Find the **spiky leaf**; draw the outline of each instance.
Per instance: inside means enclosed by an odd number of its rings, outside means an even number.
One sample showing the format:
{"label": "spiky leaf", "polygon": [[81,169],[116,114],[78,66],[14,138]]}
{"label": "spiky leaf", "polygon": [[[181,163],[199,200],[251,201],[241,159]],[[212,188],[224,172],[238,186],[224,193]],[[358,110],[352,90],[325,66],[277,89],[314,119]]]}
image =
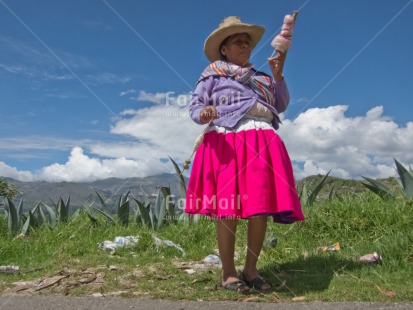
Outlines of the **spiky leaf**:
{"label": "spiky leaf", "polygon": [[[156,201],[156,210],[158,210],[157,219],[157,228],[159,229],[162,225],[165,219],[165,218],[167,211],[167,199],[165,196],[166,193],[167,195],[167,191],[162,190],[166,188],[167,187],[161,187],[158,192],[157,198]],[[160,205],[158,209],[158,206],[158,202],[160,202]]]}
{"label": "spiky leaf", "polygon": [[161,189],[160,187],[156,196],[155,205],[153,209],[153,219],[155,219],[155,221],[153,221],[154,227],[160,228],[159,227],[161,226],[165,216],[166,212],[165,200],[162,193]]}
{"label": "spiky leaf", "polygon": [[363,185],[379,196],[383,199],[394,198],[394,195],[390,188],[389,188],[380,182],[376,180],[366,177],[362,176],[365,180],[369,182],[370,183],[361,182]]}
{"label": "spiky leaf", "polygon": [[154,212],[152,208],[150,208],[149,213],[150,220],[152,229],[155,230],[156,224],[157,224],[157,220]]}
{"label": "spiky leaf", "polygon": [[306,184],[303,184],[303,187],[301,191],[299,196],[300,202],[302,206],[306,205],[308,201],[308,197],[309,197],[307,188]]}
{"label": "spiky leaf", "polygon": [[23,199],[21,199],[19,205],[17,209],[17,213],[19,217],[22,215],[23,211]]}
{"label": "spiky leaf", "polygon": [[133,196],[132,197],[133,199],[136,203],[138,207],[142,223],[142,225],[146,225],[149,226],[151,225],[151,221],[149,213],[150,208],[150,204],[148,204],[148,208],[145,207],[145,205]]}
{"label": "spiky leaf", "polygon": [[29,215],[28,215],[26,220],[22,228],[21,233],[22,234],[27,235],[29,231],[31,218],[31,212],[29,212]]}
{"label": "spiky leaf", "polygon": [[315,188],[311,193],[308,198],[308,200],[306,204],[309,206],[311,206],[313,205],[318,194],[324,185],[325,181],[326,181],[328,176],[331,171],[331,169],[318,184]]}
{"label": "spiky leaf", "polygon": [[123,201],[125,200],[121,200],[120,203],[122,203],[118,206],[118,210],[117,215],[118,213],[118,219],[121,225],[126,226],[128,226],[129,222],[130,208],[129,200]]}
{"label": "spiky leaf", "polygon": [[38,227],[42,226],[46,221],[46,220],[45,216],[40,207],[40,204],[37,204],[29,213],[30,218],[31,216],[30,223],[31,227],[35,228]]}
{"label": "spiky leaf", "polygon": [[165,202],[167,213],[168,217],[173,220],[175,215],[175,206],[172,200],[172,196],[170,187],[161,187],[161,189]]}
{"label": "spiky leaf", "polygon": [[101,204],[104,209],[106,206],[106,204],[104,200],[101,196],[96,190],[95,193],[96,193]]}
{"label": "spiky leaf", "polygon": [[10,198],[6,197],[5,202],[5,208],[7,212],[8,223],[8,227],[9,231],[10,232],[14,234],[18,232],[20,228],[20,217],[18,213],[18,211],[14,204]]}
{"label": "spiky leaf", "polygon": [[55,210],[49,206],[45,204],[43,204],[43,207],[45,207],[47,212],[46,212],[50,227],[53,228],[55,228],[56,227],[58,222],[57,220],[57,216]]}
{"label": "spiky leaf", "polygon": [[83,209],[89,219],[94,227],[98,227],[100,224],[98,220],[94,215],[92,212],[91,207],[92,206],[86,206],[82,204]]}
{"label": "spiky leaf", "polygon": [[395,159],[394,159],[400,179],[402,183],[403,187],[403,192],[404,196],[408,199],[412,199],[413,197],[413,174],[408,171],[402,164]]}
{"label": "spiky leaf", "polygon": [[105,217],[111,224],[115,224],[116,222],[113,217],[111,217],[108,213],[97,208],[92,206],[90,206],[91,209],[99,213]]}
{"label": "spiky leaf", "polygon": [[177,177],[179,182],[179,188],[181,197],[185,199],[186,195],[186,187],[185,180],[178,166],[174,160],[170,157],[169,157],[173,165],[176,172]]}
{"label": "spiky leaf", "polygon": [[60,198],[57,205],[58,215],[58,219],[59,223],[64,223],[68,221],[69,217],[69,209],[70,197],[69,197],[66,204],[64,202],[62,198]]}

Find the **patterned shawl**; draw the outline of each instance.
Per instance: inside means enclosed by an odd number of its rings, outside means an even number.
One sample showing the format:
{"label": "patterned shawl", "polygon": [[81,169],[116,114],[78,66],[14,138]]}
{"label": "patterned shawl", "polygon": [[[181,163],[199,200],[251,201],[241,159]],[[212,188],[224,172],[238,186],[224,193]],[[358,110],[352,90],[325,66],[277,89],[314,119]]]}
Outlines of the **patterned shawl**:
{"label": "patterned shawl", "polygon": [[237,65],[223,61],[215,61],[208,66],[203,72],[198,82],[211,76],[219,76],[230,77],[242,84],[247,85],[258,95],[260,96],[262,100],[273,106],[275,105],[275,99],[274,90],[272,84],[272,78],[269,76],[261,72],[255,70],[251,67],[241,67]]}

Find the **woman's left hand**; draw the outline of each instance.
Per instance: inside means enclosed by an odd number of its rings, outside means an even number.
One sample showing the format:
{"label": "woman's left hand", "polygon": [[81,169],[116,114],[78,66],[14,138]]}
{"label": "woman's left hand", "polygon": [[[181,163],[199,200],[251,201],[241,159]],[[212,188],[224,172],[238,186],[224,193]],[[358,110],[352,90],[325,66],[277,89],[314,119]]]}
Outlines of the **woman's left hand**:
{"label": "woman's left hand", "polygon": [[280,81],[284,78],[282,74],[286,55],[288,53],[277,50],[278,54],[274,57],[268,58],[268,62],[273,75],[276,82]]}

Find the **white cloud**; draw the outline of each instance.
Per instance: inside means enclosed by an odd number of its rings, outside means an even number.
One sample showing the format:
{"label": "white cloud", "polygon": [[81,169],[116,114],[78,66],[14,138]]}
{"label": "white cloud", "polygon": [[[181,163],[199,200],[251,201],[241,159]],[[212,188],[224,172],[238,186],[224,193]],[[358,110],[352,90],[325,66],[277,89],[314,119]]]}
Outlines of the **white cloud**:
{"label": "white cloud", "polygon": [[409,122],[405,127],[401,127],[389,118],[383,115],[383,107],[379,106],[371,109],[363,116],[351,118],[345,116],[348,106],[332,106],[327,108],[314,108],[302,113],[294,120],[285,119],[280,129],[280,134],[285,142],[292,159],[304,166],[300,169],[296,168],[296,176],[301,177],[318,173],[324,174],[332,168],[332,174],[344,178],[357,178],[364,176],[375,178],[382,178],[395,175],[393,157],[404,163],[411,163],[413,159],[413,122]]}
{"label": "white cloud", "polygon": [[136,94],[137,91],[135,90],[127,90],[129,91],[124,91],[120,93],[120,96],[124,96],[130,94]]}
{"label": "white cloud", "polygon": [[151,93],[141,90],[136,98],[137,101],[145,101],[154,103],[159,104],[165,104],[166,100],[167,93]]}
{"label": "white cloud", "polygon": [[143,153],[137,152],[143,156],[154,156],[158,158],[164,158],[168,155],[179,157],[181,160],[191,152],[194,139],[202,131],[203,127],[196,124],[189,118],[188,108],[176,105],[164,106],[158,105],[152,107],[136,110],[134,115],[130,111],[115,123],[111,130],[112,133],[131,136],[137,139],[140,143]]}
{"label": "white cloud", "polygon": [[139,161],[131,160],[121,157],[113,159],[106,159],[92,158],[84,154],[84,150],[79,147],[73,148],[66,164],[53,164],[42,169],[37,178],[49,181],[72,181],[77,182],[86,181],[90,181],[107,178],[115,176],[121,178],[135,177],[141,175],[137,175],[144,165],[145,164]]}
{"label": "white cloud", "polygon": [[0,176],[9,177],[17,180],[28,181],[32,181],[33,179],[33,174],[29,171],[19,171],[15,168],[8,165],[3,162],[0,161]]}

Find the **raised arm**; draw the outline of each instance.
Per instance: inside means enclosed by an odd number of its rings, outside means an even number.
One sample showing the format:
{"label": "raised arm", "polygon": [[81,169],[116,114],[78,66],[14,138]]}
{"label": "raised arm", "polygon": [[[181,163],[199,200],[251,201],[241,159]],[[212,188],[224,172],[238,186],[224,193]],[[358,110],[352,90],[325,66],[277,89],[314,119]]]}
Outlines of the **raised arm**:
{"label": "raised arm", "polygon": [[275,93],[276,98],[276,102],[275,107],[277,111],[277,112],[281,113],[285,111],[289,105],[290,99],[289,91],[285,79],[283,78],[282,80],[277,82],[273,80],[273,85]]}

